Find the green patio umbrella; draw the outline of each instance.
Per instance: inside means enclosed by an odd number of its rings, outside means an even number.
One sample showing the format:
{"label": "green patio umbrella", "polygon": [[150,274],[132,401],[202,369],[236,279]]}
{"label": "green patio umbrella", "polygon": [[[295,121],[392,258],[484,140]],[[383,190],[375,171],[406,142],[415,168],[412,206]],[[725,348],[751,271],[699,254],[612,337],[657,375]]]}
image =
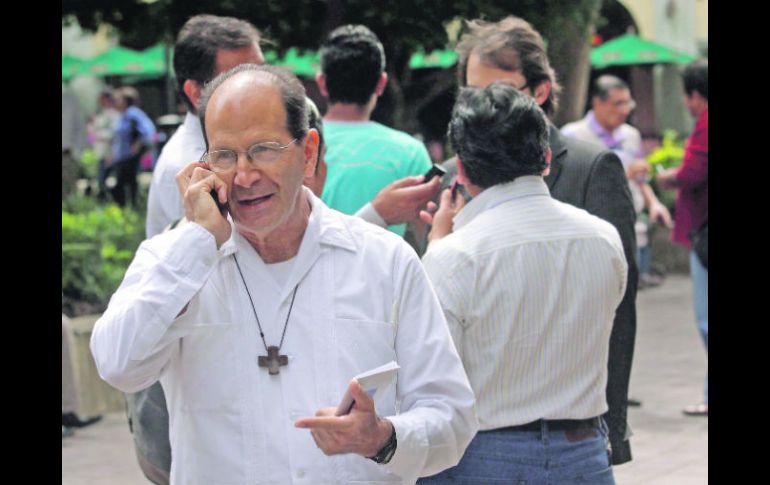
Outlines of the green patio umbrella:
{"label": "green patio umbrella", "polygon": [[[318,52],[312,51],[301,51],[295,47],[290,47],[282,58],[278,55],[276,51],[270,50],[264,52],[266,62],[271,65],[287,67],[296,75],[313,77],[320,69],[320,57]],[[456,63],[458,55],[453,51],[449,50],[434,50],[429,54],[419,51],[413,54],[410,59],[409,67],[413,69],[430,68],[445,68],[450,67]]]}
{"label": "green patio umbrella", "polygon": [[446,68],[450,67],[456,63],[458,56],[454,51],[448,50],[434,50],[429,54],[419,51],[413,54],[410,59],[409,66],[411,69],[432,68]]}
{"label": "green patio umbrella", "polygon": [[291,70],[295,75],[302,76],[314,77],[316,73],[320,70],[320,58],[318,52],[312,51],[301,51],[295,47],[290,47],[281,59],[275,51],[268,51],[264,53],[266,62],[272,65],[285,67]]}
{"label": "green patio umbrella", "polygon": [[607,42],[596,48],[592,49],[591,56],[591,64],[593,68],[599,69],[610,66],[617,65],[652,64],[665,63],[687,63],[692,61],[696,58],[663,45],[644,39],[632,34],[626,34],[622,36]]}
{"label": "green patio umbrella", "polygon": [[88,63],[86,73],[97,76],[118,75],[161,75],[165,74],[165,66],[164,62],[159,62],[158,59],[133,50],[117,46],[92,59]]}
{"label": "green patio umbrella", "polygon": [[[166,63],[166,51],[167,47],[164,43],[159,43],[140,52],[141,55],[154,67],[165,71]],[[170,63],[173,58],[173,50],[169,51]]]}
{"label": "green patio umbrella", "polygon": [[62,57],[62,79],[67,80],[84,73],[88,63],[88,61],[69,55],[64,54]]}

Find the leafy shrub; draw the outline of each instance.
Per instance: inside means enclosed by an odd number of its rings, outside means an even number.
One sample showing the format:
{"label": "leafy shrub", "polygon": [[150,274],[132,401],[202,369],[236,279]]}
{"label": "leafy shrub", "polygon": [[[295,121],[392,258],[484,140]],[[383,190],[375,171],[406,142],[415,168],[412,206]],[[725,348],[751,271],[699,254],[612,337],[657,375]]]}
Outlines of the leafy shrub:
{"label": "leafy shrub", "polygon": [[83,152],[80,161],[80,169],[82,177],[88,179],[96,179],[98,171],[98,163],[99,161],[93,148],[88,147]]}
{"label": "leafy shrub", "polygon": [[674,130],[669,129],[664,131],[663,139],[660,147],[657,148],[648,155],[647,160],[656,174],[661,171],[666,169],[678,167],[682,163],[684,156],[684,141],[680,139],[678,133]]}
{"label": "leafy shrub", "polygon": [[67,199],[62,206],[62,288],[64,303],[69,305],[77,301],[88,302],[100,307],[105,306],[113,292],[117,289],[136,250],[144,237],[144,220],[140,213],[130,208],[121,208],[114,204],[99,206],[88,197],[77,196]]}
{"label": "leafy shrub", "polygon": [[669,190],[661,190],[657,185],[655,181],[654,176],[663,171],[672,168],[680,167],[684,157],[684,142],[679,136],[677,132],[669,129],[664,131],[663,139],[660,147],[651,152],[647,157],[647,161],[652,166],[653,174],[651,185],[661,203],[665,205],[673,215],[676,196],[676,192]]}

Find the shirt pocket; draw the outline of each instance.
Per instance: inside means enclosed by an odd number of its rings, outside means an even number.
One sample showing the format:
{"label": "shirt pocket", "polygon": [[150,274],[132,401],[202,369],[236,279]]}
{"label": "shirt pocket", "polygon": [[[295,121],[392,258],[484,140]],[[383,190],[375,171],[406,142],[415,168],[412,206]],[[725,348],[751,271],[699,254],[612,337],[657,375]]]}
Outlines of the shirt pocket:
{"label": "shirt pocket", "polygon": [[333,335],[337,353],[339,366],[341,373],[352,372],[351,377],[396,359],[395,348],[395,328],[393,324],[381,321],[358,319],[334,318]]}
{"label": "shirt pocket", "polygon": [[[388,322],[369,320],[335,318],[333,330],[339,382],[335,384],[344,392],[352,378],[361,373],[383,365],[391,361],[397,361],[395,350],[395,326]],[[397,378],[390,386],[381,393],[375,401],[376,413],[381,416],[395,415]]]}
{"label": "shirt pocket", "polygon": [[239,326],[229,322],[197,323],[192,326],[191,330],[181,341],[179,370],[183,397],[182,406],[185,410],[208,411],[234,411],[237,403],[237,374],[236,358]]}

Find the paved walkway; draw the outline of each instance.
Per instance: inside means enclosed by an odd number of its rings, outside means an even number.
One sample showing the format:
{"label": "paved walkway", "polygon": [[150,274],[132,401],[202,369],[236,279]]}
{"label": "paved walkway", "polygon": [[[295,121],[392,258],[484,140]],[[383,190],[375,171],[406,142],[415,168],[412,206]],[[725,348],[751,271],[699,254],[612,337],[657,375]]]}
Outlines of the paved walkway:
{"label": "paved walkway", "polygon": [[[661,287],[640,291],[637,301],[638,323],[635,358],[631,384],[631,397],[642,400],[642,406],[629,410],[629,421],[634,433],[632,440],[633,461],[615,468],[616,485],[704,485],[708,483],[708,418],[683,417],[680,410],[683,406],[697,402],[701,398],[704,373],[707,365],[706,355],[695,326],[691,301],[690,277],[672,274]],[[136,464],[131,438],[122,412],[106,415],[104,420],[88,428],[77,431],[75,436],[62,440],[62,485],[141,485],[147,483]]]}

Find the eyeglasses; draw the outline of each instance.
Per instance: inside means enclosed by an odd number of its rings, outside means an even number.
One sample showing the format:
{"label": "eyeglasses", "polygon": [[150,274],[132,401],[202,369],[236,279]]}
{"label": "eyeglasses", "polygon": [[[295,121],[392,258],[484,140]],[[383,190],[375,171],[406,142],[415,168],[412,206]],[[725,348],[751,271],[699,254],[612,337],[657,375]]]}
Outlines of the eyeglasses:
{"label": "eyeglasses", "polygon": [[[256,168],[269,165],[280,159],[283,150],[299,140],[296,138],[284,145],[274,141],[257,143],[251,146],[245,153],[252,166]],[[205,153],[201,159],[202,162],[206,163],[213,172],[226,172],[231,170],[236,166],[238,158],[238,154],[243,152],[226,149],[216,150]]]}
{"label": "eyeglasses", "polygon": [[623,108],[630,110],[628,111],[630,111],[634,110],[636,106],[636,102],[632,99],[630,100],[621,100],[615,101],[611,104],[616,108],[624,109]]}

